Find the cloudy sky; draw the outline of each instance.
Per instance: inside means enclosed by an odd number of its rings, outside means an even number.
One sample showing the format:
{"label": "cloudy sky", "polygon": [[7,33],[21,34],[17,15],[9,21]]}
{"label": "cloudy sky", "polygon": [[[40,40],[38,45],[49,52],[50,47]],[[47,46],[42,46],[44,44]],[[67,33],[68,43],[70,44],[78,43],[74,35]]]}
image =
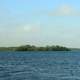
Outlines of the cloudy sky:
{"label": "cloudy sky", "polygon": [[27,44],[44,45],[61,45],[69,47],[75,47],[80,48],[80,0],[0,0],[0,46],[14,46]]}

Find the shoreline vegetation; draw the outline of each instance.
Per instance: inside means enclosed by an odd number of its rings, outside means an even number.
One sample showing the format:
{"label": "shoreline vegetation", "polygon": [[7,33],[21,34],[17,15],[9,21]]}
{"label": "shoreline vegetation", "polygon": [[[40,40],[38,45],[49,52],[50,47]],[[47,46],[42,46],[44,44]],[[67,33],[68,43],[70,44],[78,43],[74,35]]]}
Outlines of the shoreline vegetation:
{"label": "shoreline vegetation", "polygon": [[32,45],[23,45],[25,46],[13,47],[0,47],[0,51],[71,51],[71,49],[69,48],[57,45],[55,46],[48,46],[48,45],[44,47],[41,46],[41,47],[36,46]]}

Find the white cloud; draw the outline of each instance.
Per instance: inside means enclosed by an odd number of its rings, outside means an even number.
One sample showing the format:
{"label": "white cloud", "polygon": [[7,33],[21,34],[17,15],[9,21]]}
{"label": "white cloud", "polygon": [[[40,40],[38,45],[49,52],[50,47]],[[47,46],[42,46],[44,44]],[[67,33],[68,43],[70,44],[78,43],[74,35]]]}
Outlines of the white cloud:
{"label": "white cloud", "polygon": [[33,28],[33,26],[27,25],[23,27],[23,30],[27,32],[32,32]]}
{"label": "white cloud", "polygon": [[69,5],[63,5],[59,6],[58,8],[55,8],[57,9],[49,13],[49,16],[80,16],[80,14],[77,10],[76,12],[76,9]]}
{"label": "white cloud", "polygon": [[71,7],[67,5],[64,5],[60,7],[58,11],[60,14],[64,15],[68,15],[72,14],[73,11]]}
{"label": "white cloud", "polygon": [[40,25],[36,24],[29,24],[25,25],[17,27],[16,32],[18,33],[25,34],[30,33],[31,34],[35,33],[39,33],[41,28],[40,29]]}

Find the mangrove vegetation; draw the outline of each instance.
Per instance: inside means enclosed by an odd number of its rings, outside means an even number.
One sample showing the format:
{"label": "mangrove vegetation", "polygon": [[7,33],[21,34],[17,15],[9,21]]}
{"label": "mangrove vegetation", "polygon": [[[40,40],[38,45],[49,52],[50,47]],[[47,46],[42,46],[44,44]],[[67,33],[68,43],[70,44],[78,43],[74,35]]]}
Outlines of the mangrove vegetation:
{"label": "mangrove vegetation", "polygon": [[0,51],[70,51],[70,49],[66,47],[55,45],[57,46],[46,46],[44,47],[40,46],[28,45],[24,45],[26,46],[13,47],[0,47]]}

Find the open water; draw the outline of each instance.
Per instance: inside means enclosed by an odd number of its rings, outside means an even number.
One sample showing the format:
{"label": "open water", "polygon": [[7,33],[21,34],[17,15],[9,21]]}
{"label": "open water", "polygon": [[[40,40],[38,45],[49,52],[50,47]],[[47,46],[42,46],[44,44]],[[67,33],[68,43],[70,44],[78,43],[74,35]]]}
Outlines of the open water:
{"label": "open water", "polygon": [[66,52],[62,51],[64,52],[0,52],[0,80],[80,80],[80,51],[69,51],[71,52],[64,51]]}

